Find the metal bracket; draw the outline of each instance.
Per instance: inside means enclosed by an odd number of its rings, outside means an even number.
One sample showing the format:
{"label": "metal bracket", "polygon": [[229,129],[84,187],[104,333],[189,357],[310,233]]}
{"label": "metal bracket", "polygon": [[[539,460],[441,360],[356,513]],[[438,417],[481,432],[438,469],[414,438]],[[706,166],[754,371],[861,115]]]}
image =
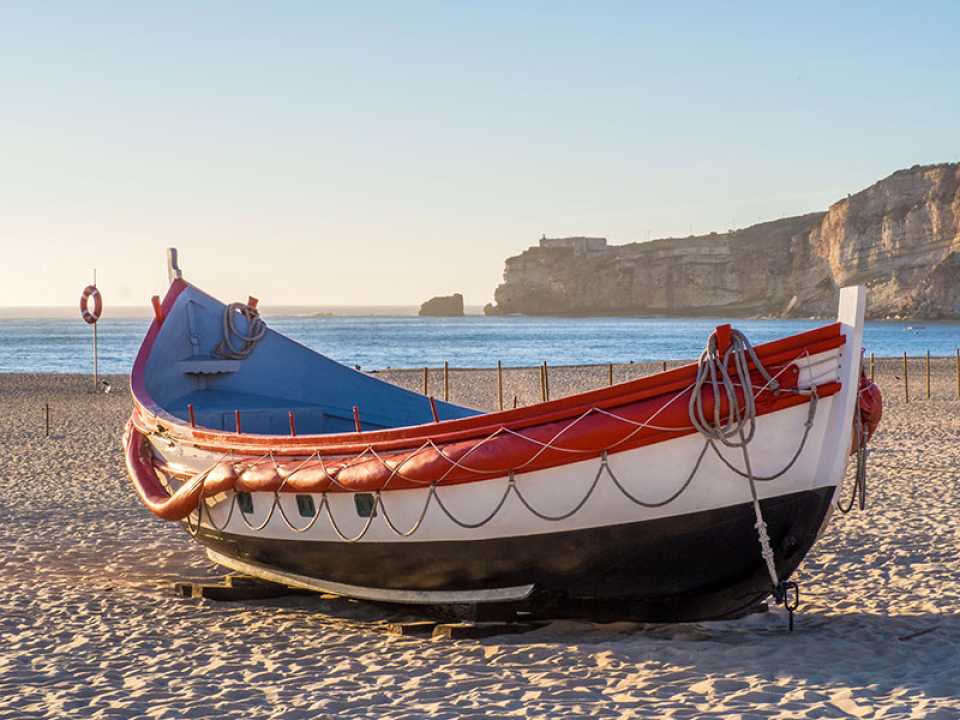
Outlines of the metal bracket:
{"label": "metal bracket", "polygon": [[178,253],[176,248],[172,247],[167,249],[167,259],[168,281],[172,284],[175,279],[182,279],[182,272],[178,264]]}

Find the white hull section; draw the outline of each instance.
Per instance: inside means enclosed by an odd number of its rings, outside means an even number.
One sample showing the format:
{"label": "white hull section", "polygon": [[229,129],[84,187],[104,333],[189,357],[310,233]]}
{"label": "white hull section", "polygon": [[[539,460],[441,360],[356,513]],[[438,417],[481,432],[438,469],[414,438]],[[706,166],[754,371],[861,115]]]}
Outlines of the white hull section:
{"label": "white hull section", "polygon": [[[555,521],[540,519],[525,506],[512,490],[490,521],[477,528],[463,528],[453,521],[426,489],[388,490],[381,493],[381,507],[374,518],[360,517],[353,493],[330,492],[325,501],[341,533],[335,531],[320,493],[311,496],[319,516],[311,526],[311,516],[301,516],[295,494],[279,493],[279,501],[287,520],[277,510],[261,530],[274,502],[274,493],[253,493],[253,512],[243,515],[230,494],[209,500],[202,525],[213,530],[209,521],[226,533],[284,540],[343,542],[341,534],[360,542],[464,541],[552,533],[638,522],[749,503],[751,498],[748,480],[733,471],[709,448],[685,492],[663,507],[647,508],[630,501],[605,471],[590,492],[602,463],[600,457],[514,476],[516,487],[531,506],[543,515],[560,516],[570,512],[589,494],[583,506],[568,518]],[[839,393],[819,401],[814,423],[801,454],[787,472],[774,480],[756,483],[761,499],[840,484],[845,468],[859,364],[859,341],[846,346],[801,360],[800,387],[838,380],[844,385]],[[705,446],[704,437],[695,434],[609,455],[609,469],[630,494],[646,503],[658,503],[673,495],[686,482]],[[757,417],[757,433],[748,448],[754,475],[761,478],[779,473],[793,458],[801,442],[810,407],[806,404]],[[464,524],[475,524],[489,516],[507,491],[510,479],[502,478],[440,487],[435,490],[447,511]],[[220,455],[151,438],[156,454],[172,466],[198,473],[221,459]],[[717,446],[730,464],[744,471],[742,451]],[[385,520],[383,508],[398,531],[409,531],[420,519],[426,504],[428,508],[418,529],[407,537],[396,533]],[[298,527],[310,528],[298,533],[287,522]]]}

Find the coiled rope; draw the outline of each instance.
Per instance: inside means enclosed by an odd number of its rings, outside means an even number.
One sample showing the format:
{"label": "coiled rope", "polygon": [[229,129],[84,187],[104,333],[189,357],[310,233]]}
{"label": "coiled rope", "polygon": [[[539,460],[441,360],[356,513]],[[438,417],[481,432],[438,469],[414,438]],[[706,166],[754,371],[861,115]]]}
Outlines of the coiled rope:
{"label": "coiled rope", "polygon": [[[253,305],[236,302],[227,306],[223,316],[223,338],[216,348],[215,353],[219,356],[226,359],[241,360],[246,359],[266,333],[267,328],[258,311]],[[240,331],[237,326],[237,317],[243,317],[246,321],[247,328],[246,333]],[[239,347],[234,344],[234,337],[240,343]]]}
{"label": "coiled rope", "polygon": [[[763,558],[773,587],[780,587],[773,551],[763,516],[747,446],[754,437],[756,426],[756,408],[750,368],[750,360],[765,382],[764,387],[776,392],[779,388],[779,382],[769,374],[760,361],[746,336],[736,329],[729,328],[729,346],[720,348],[720,340],[716,331],[712,333],[700,358],[694,389],[689,402],[690,423],[712,444],[718,442],[729,448],[739,448],[743,457],[744,471],[737,474],[745,475],[748,481],[756,520],[755,524]],[[709,419],[705,412],[702,391],[708,384],[713,400],[713,414]],[[734,368],[736,383],[728,371],[731,361]],[[804,443],[812,423],[812,412],[804,436]],[[743,406],[738,400],[738,385],[743,395]],[[727,408],[726,415],[722,409],[722,402],[725,398]],[[811,411],[815,413],[815,400],[811,399]],[[788,466],[799,456],[799,451]],[[726,462],[721,453],[716,453]]]}

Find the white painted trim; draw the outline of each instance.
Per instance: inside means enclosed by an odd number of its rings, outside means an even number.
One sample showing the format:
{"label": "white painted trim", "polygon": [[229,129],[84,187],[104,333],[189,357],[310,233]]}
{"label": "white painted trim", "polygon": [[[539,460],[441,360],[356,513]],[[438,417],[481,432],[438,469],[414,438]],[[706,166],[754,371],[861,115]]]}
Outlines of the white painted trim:
{"label": "white painted trim", "polygon": [[498,603],[521,601],[529,597],[534,588],[533,584],[509,587],[461,591],[422,591],[364,587],[323,580],[281,570],[252,561],[236,559],[207,548],[207,556],[215,563],[248,575],[290,587],[373,601],[401,604],[430,605]]}
{"label": "white painted trim", "polygon": [[854,413],[858,399],[861,356],[866,298],[865,286],[851,286],[840,289],[838,321],[841,325],[841,332],[846,338],[840,357],[839,379],[843,389],[833,399],[829,424],[832,431],[826,437],[822,450],[819,483],[840,486],[847,466],[852,439]]}

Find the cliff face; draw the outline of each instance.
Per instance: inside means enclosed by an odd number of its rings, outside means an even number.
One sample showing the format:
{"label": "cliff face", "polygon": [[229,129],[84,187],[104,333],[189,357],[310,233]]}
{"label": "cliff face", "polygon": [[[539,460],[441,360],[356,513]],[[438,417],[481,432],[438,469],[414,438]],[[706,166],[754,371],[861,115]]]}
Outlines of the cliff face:
{"label": "cliff face", "polygon": [[541,244],[507,260],[503,282],[495,292],[496,306],[488,306],[488,312],[538,314],[609,314],[632,313],[741,316],[758,315],[810,316],[834,314],[840,286],[862,283],[869,287],[868,312],[871,317],[905,316],[924,318],[960,317],[960,164],[946,164],[901,170],[861,192],[835,203],[828,211],[764,223],[734,232],[611,246],[595,242],[587,246],[581,238],[541,240]]}

